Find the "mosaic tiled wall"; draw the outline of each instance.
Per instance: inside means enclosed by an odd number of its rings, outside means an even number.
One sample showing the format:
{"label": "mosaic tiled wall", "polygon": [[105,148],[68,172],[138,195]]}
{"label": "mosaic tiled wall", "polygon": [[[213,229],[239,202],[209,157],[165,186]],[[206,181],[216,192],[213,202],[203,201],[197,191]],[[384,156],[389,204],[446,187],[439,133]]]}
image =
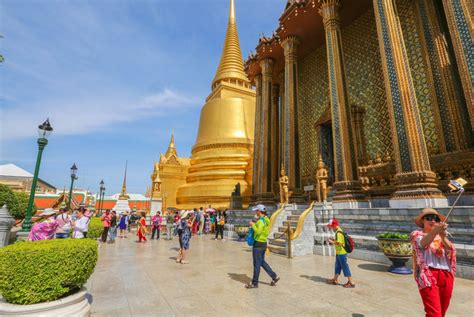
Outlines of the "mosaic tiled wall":
{"label": "mosaic tiled wall", "polygon": [[[375,158],[377,154],[383,155],[392,151],[390,126],[388,122],[388,116],[382,70],[378,45],[376,26],[373,9],[364,14],[342,31],[343,39],[343,47],[346,67],[349,101],[352,104],[361,106],[365,108],[364,123],[364,133],[366,140],[367,153],[370,158]],[[300,121],[301,159],[303,176],[313,175],[316,167],[319,147],[314,125],[329,104],[328,95],[328,81],[326,51],[325,44],[299,62],[299,87]]]}
{"label": "mosaic tiled wall", "polygon": [[400,0],[396,2],[399,15],[408,56],[418,104],[426,143],[429,154],[435,154],[440,152],[438,137],[438,132],[435,123],[432,106],[433,99],[428,84],[428,75],[426,72],[426,65],[422,55],[423,53],[417,28],[416,14],[413,0]]}

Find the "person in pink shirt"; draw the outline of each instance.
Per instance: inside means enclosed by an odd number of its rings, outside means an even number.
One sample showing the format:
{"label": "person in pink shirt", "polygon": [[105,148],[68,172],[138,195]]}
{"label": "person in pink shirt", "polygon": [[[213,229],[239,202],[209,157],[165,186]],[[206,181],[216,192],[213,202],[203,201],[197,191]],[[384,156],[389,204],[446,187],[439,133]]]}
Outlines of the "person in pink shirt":
{"label": "person in pink shirt", "polygon": [[28,241],[50,240],[55,237],[56,230],[59,224],[57,220],[53,216],[57,213],[51,208],[47,208],[39,215],[40,219],[34,223],[32,227],[28,237]]}
{"label": "person in pink shirt", "polygon": [[100,219],[101,219],[103,227],[103,231],[101,237],[101,241],[105,243],[107,240],[108,232],[111,225],[112,215],[109,209],[107,209],[105,213],[102,215]]}
{"label": "person in pink shirt", "polygon": [[157,240],[161,239],[160,238],[160,232],[162,220],[162,218],[159,211],[157,211],[157,212],[152,218],[152,233],[151,240],[153,240],[155,235],[156,232],[157,234]]}
{"label": "person in pink shirt", "polygon": [[71,225],[72,219],[70,213],[70,209],[60,208],[58,213],[55,217],[55,218],[58,222],[58,226],[56,230],[56,238],[61,239],[68,238],[70,234],[71,230]]}

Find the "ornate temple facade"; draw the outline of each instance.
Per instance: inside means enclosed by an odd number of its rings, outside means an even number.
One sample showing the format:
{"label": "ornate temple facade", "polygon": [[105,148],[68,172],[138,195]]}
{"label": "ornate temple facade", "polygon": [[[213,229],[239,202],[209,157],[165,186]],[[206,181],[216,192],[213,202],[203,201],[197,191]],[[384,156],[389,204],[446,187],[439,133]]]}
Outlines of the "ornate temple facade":
{"label": "ornate temple facade", "polygon": [[[212,207],[223,208],[229,208],[231,193],[239,182],[244,204],[248,203],[251,195],[252,163],[255,114],[255,93],[245,72],[239,41],[235,16],[234,1],[230,0],[229,16],[226,36],[220,62],[211,86],[212,90],[201,111],[198,134],[191,153],[190,165],[185,183],[177,189],[176,202],[180,208],[188,208],[212,205]],[[161,174],[164,185],[163,175]]]}
{"label": "ornate temple facade", "polygon": [[474,191],[474,151],[473,147],[474,107],[474,87],[473,2],[468,0],[357,0],[292,0],[287,3],[276,30],[271,37],[261,36],[255,54],[251,54],[245,64],[247,75],[256,89],[257,96],[253,174],[253,197],[256,202],[278,201],[278,177],[282,165],[288,176],[292,202],[303,202],[303,187],[313,184],[319,155],[328,169],[328,182],[334,207],[338,204],[342,207],[399,207],[446,206],[450,197],[447,185],[450,179],[461,177],[469,181],[465,190],[472,195]]}
{"label": "ornate temple facade", "polygon": [[151,177],[152,184],[151,189],[151,208],[152,214],[158,210],[164,210],[168,207],[177,207],[176,196],[177,189],[186,183],[186,178],[188,174],[188,170],[190,165],[189,158],[179,157],[175,145],[174,134],[172,134],[168,148],[165,154],[160,154],[160,158],[159,161],[154,163],[154,168]]}

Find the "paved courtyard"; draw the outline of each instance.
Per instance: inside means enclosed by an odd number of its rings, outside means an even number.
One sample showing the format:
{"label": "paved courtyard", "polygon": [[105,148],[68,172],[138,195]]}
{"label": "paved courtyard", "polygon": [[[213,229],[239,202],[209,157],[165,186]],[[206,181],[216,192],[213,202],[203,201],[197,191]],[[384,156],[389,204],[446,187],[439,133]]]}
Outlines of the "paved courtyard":
{"label": "paved courtyard", "polygon": [[[277,286],[269,286],[270,279],[262,269],[260,288],[251,290],[244,289],[251,276],[252,268],[250,248],[244,242],[228,241],[211,241],[209,236],[191,238],[190,265],[175,264],[178,241],[153,240],[143,244],[135,243],[135,235],[125,239],[117,238],[116,244],[101,244],[98,264],[87,286],[92,296],[92,316],[280,316],[422,316],[424,312],[413,276],[399,276],[386,272],[386,266],[357,260],[349,260],[357,288],[345,289],[340,286],[325,285],[325,279],[333,273],[333,258],[314,255],[289,260],[282,256],[271,254],[266,259],[281,278]],[[466,316],[472,313],[474,301],[474,281],[456,279],[453,298],[448,316]]]}

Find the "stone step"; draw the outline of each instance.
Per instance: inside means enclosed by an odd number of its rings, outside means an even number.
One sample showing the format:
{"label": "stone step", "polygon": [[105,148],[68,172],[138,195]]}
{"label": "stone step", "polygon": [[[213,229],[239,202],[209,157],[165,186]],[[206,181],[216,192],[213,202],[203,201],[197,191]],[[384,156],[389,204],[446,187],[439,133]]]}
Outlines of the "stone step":
{"label": "stone step", "polygon": [[268,245],[270,252],[279,254],[284,255],[288,254],[287,253],[286,247],[284,247],[273,245]]}
{"label": "stone step", "polygon": [[287,242],[286,239],[278,238],[280,239],[269,239],[268,242],[269,240],[269,245],[280,246],[285,247],[287,246]]}
{"label": "stone step", "polygon": [[[284,227],[282,226],[278,228],[278,232],[282,233],[286,231],[287,229],[287,228],[285,225]],[[296,228],[296,226],[290,226],[290,227],[292,230],[293,232]]]}
{"label": "stone step", "polygon": [[290,227],[296,227],[298,222],[298,220],[285,220],[287,221],[283,221],[283,227],[287,227],[288,225],[288,223],[290,223]]}
{"label": "stone step", "polygon": [[287,218],[287,220],[294,221],[298,221],[300,217],[299,215],[289,215]]}

